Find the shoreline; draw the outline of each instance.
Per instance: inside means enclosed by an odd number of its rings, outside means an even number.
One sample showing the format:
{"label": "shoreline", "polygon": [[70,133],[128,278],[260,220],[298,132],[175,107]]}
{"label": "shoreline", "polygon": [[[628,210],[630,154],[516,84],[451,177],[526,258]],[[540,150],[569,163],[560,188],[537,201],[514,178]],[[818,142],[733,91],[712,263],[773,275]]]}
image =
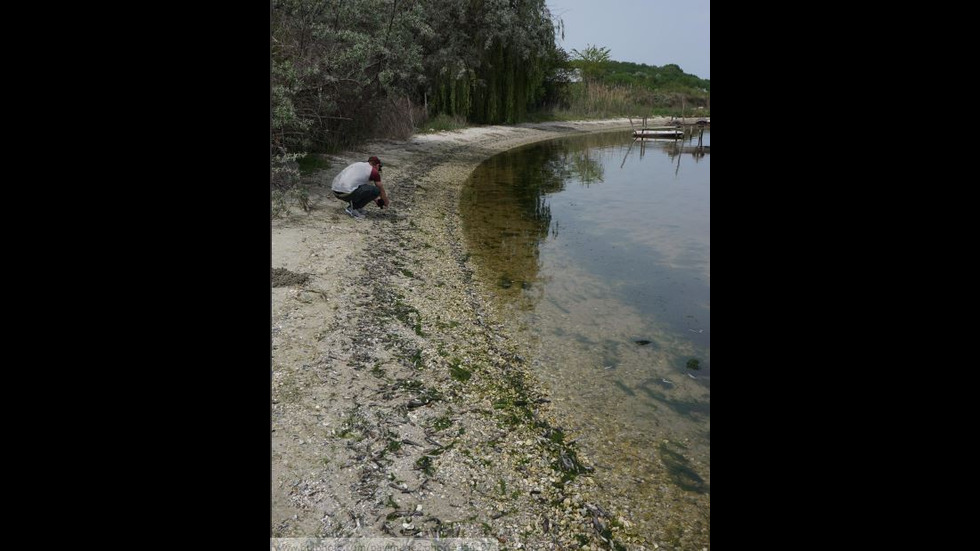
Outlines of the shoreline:
{"label": "shoreline", "polygon": [[[562,430],[562,423],[524,360],[526,352],[498,316],[463,243],[458,201],[463,184],[478,163],[503,150],[570,135],[632,129],[629,118],[597,121],[570,121],[482,127],[413,136],[407,141],[381,141],[330,158],[332,167],[315,175],[310,194],[314,207],[308,214],[295,208],[272,224],[273,309],[272,438],[272,538],[325,537],[492,538],[503,549],[636,549],[708,547],[707,541],[658,541],[640,531],[630,509],[604,493],[594,476],[596,467]],[[349,163],[377,154],[385,164],[384,182],[393,206],[383,211],[368,204],[366,220],[352,220],[328,189],[333,176]]]}

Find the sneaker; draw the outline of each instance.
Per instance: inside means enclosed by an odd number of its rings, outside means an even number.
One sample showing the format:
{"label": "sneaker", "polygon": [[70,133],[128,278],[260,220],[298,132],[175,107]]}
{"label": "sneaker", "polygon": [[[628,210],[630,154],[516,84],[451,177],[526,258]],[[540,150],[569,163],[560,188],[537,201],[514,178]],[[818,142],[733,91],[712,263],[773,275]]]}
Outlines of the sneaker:
{"label": "sneaker", "polygon": [[349,204],[345,209],[345,212],[355,219],[360,219],[364,218],[364,214],[357,209],[353,209]]}
{"label": "sneaker", "polygon": [[366,212],[364,208],[360,208],[358,209],[354,209],[355,211],[359,213],[363,216],[366,215]]}

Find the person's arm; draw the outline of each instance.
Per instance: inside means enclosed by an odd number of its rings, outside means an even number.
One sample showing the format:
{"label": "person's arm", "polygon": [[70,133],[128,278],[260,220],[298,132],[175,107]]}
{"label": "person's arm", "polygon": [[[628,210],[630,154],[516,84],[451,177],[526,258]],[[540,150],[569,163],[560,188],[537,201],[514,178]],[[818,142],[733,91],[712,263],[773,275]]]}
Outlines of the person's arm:
{"label": "person's arm", "polygon": [[381,178],[381,171],[377,167],[373,167],[372,173],[369,179],[373,181],[380,191],[380,196],[383,202],[386,208],[390,203],[385,189],[382,183]]}
{"label": "person's arm", "polygon": [[386,191],[380,179],[374,183],[379,188],[380,192],[380,196],[383,201],[385,207],[389,206],[390,204],[389,200],[387,196]]}

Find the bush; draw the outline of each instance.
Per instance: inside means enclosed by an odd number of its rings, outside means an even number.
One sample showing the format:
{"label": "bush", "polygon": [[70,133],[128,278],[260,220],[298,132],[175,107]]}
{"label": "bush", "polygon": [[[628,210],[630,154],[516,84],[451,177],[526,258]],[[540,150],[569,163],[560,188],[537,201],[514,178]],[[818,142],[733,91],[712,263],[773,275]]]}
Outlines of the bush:
{"label": "bush", "polygon": [[272,189],[271,200],[271,214],[274,219],[288,213],[290,204],[294,204],[298,206],[305,212],[309,213],[313,205],[307,189],[302,186],[301,169],[302,165],[313,166],[322,166],[325,161],[319,160],[307,161],[303,163],[299,162],[308,156],[304,153],[281,153],[272,157],[270,183]]}

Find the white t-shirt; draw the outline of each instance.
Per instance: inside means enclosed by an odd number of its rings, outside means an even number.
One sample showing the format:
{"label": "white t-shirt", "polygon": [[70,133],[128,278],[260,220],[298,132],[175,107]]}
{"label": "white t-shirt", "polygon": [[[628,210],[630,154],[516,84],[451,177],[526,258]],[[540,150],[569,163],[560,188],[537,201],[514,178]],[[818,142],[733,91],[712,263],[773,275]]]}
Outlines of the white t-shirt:
{"label": "white t-shirt", "polygon": [[369,162],[355,162],[342,170],[333,180],[331,190],[343,193],[351,192],[361,185],[369,182],[373,167]]}

